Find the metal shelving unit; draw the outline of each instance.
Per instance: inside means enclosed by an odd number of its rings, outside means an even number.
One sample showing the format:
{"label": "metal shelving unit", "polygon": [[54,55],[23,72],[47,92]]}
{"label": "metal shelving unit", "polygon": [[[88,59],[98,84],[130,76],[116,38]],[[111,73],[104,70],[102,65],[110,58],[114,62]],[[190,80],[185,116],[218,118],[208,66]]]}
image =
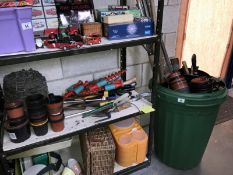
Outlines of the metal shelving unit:
{"label": "metal shelving unit", "polygon": [[[138,45],[151,45],[154,51],[153,77],[153,81],[152,96],[151,96],[153,108],[156,108],[155,92],[157,87],[157,82],[159,74],[159,64],[160,52],[162,33],[161,34],[162,26],[164,0],[158,0],[157,18],[156,31],[156,35],[149,37],[144,37],[121,40],[111,41],[104,39],[100,45],[90,46],[85,46],[78,49],[74,49],[66,51],[60,50],[40,49],[34,52],[28,53],[21,53],[4,55],[0,55],[0,66],[9,65],[28,62],[49,59],[60,57],[75,55],[108,50],[115,49],[120,49],[120,68],[125,70],[126,66],[126,48]],[[114,113],[112,118],[103,122],[95,123],[93,119],[89,119],[73,129],[71,129],[74,122],[73,120],[77,120],[79,118],[70,118],[65,121],[68,128],[63,131],[65,132],[58,133],[54,133],[51,131],[45,136],[43,138],[39,138],[33,134],[25,143],[15,144],[11,143],[5,133],[3,125],[4,121],[0,114],[1,123],[0,156],[0,160],[2,165],[4,169],[4,175],[11,175],[11,173],[8,162],[7,157],[14,154],[18,153],[51,143],[56,142],[61,140],[81,133],[94,128],[98,126],[102,126],[106,125],[122,120],[142,114],[135,106],[130,107],[130,108],[118,113]],[[114,174],[119,175],[124,175],[129,174],[145,167],[149,166],[151,162],[153,138],[153,130],[155,113],[151,113],[150,116],[149,133],[148,150],[146,158],[144,162],[139,164],[126,167],[115,166]],[[135,102],[139,107],[144,105],[145,101],[141,101]],[[121,0],[122,5],[126,4],[126,0]],[[126,78],[126,73],[122,77],[124,81]],[[148,55],[152,56],[151,55],[151,51],[148,51]]]}

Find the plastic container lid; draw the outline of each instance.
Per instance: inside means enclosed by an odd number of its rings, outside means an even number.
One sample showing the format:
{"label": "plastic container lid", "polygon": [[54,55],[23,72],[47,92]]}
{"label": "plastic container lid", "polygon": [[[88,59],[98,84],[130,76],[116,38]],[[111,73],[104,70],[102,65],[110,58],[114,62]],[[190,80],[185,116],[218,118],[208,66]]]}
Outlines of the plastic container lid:
{"label": "plastic container lid", "polygon": [[132,127],[135,121],[135,119],[133,118],[129,118],[129,119],[118,122],[113,124],[113,126],[120,129],[124,128],[128,128]]}

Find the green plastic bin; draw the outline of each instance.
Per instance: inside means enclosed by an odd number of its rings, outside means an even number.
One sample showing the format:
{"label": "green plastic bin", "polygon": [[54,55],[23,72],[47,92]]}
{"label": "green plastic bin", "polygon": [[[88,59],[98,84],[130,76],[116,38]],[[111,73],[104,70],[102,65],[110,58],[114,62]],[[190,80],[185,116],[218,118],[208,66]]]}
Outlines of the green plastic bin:
{"label": "green plastic bin", "polygon": [[160,85],[157,90],[157,99],[158,105],[156,110],[155,125],[155,152],[157,156],[161,161],[167,165],[176,169],[189,169],[193,168],[199,164],[201,160],[203,155],[215,123],[219,108],[226,98],[227,92],[226,88],[212,93],[195,94],[189,93],[190,94],[181,93],[171,90]]}

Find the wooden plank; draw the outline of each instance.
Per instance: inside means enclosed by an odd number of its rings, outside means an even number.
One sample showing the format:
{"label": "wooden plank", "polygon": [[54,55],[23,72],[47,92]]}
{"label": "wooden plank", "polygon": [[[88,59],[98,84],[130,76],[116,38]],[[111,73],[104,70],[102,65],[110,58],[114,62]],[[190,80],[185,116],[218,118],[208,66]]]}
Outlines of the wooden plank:
{"label": "wooden plank", "polygon": [[200,69],[206,71],[211,75],[217,77],[221,76],[222,65],[223,65],[229,39],[231,35],[231,27],[233,16],[233,0],[226,0],[222,1],[216,0],[196,0],[194,1],[190,1],[190,6],[188,11],[188,15],[185,33],[185,39],[183,45],[182,60],[185,60],[190,67],[191,63],[191,57],[194,52],[197,56],[197,63]]}
{"label": "wooden plank", "polygon": [[227,72],[228,67],[230,60],[231,54],[233,51],[233,21],[232,19],[231,31],[231,35],[229,39],[229,41],[227,45],[227,48],[224,60],[221,71],[221,73],[220,77],[223,79],[225,79]]}
{"label": "wooden plank", "polygon": [[178,27],[177,35],[176,48],[176,57],[179,58],[181,64],[182,53],[183,47],[183,43],[185,38],[185,34],[187,19],[189,3],[189,0],[182,0],[181,3],[180,9],[180,13]]}

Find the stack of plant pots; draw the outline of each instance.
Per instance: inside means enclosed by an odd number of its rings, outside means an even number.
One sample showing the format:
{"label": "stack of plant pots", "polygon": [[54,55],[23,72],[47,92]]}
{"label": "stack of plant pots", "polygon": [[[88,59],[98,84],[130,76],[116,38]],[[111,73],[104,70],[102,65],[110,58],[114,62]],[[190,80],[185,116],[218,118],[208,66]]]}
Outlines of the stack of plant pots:
{"label": "stack of plant pots", "polygon": [[63,130],[64,128],[64,119],[63,102],[63,97],[61,96],[56,96],[53,94],[49,94],[48,101],[47,99],[48,103],[47,105],[49,116],[49,120],[51,124],[51,127],[54,132],[59,132]]}
{"label": "stack of plant pots", "polygon": [[181,75],[179,71],[178,71],[171,73],[168,77],[169,87],[174,90],[180,92],[187,92],[185,93],[189,92],[189,87],[187,82],[184,76]]}
{"label": "stack of plant pots", "polygon": [[204,76],[200,76],[200,77],[195,78],[191,80],[190,84],[191,92],[196,93],[206,93],[211,92],[212,88],[212,83],[209,79],[209,78]]}
{"label": "stack of plant pots", "polygon": [[5,104],[5,108],[7,116],[7,119],[4,126],[8,133],[11,141],[14,143],[19,143],[24,141],[28,139],[31,135],[29,121],[25,114],[24,110],[24,106],[22,101],[15,101]]}
{"label": "stack of plant pots", "polygon": [[48,133],[48,122],[47,107],[46,100],[44,96],[40,94],[34,94],[36,95],[31,95],[26,98],[26,101],[30,123],[33,128],[34,132],[37,136],[42,136]]}

